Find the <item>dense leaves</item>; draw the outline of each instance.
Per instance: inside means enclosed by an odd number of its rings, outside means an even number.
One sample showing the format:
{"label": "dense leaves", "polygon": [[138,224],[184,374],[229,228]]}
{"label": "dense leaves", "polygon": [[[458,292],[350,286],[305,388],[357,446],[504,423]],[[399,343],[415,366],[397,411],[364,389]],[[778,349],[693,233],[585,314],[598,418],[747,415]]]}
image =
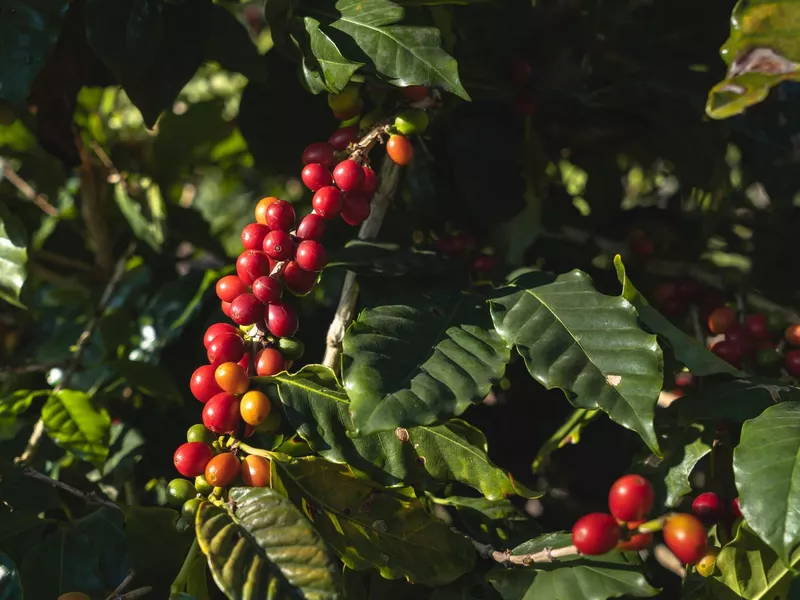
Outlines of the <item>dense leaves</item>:
{"label": "dense leaves", "polygon": [[300,48],[304,50],[303,63],[303,71],[306,83],[311,91],[316,92],[325,91],[336,93],[342,91],[353,75],[364,64],[349,60],[343,56],[336,44],[320,27],[320,22],[313,17],[307,16],[302,19],[302,33],[298,32],[297,36],[301,38]]}
{"label": "dense leaves", "polygon": [[19,305],[20,292],[27,276],[26,265],[27,261],[26,236],[23,226],[19,219],[10,211],[8,207],[0,203],[0,299]]}
{"label": "dense leaves", "polygon": [[110,419],[108,412],[104,409],[97,407],[90,396],[82,392],[71,390],[61,390],[51,394],[42,410],[42,418],[49,436],[59,445],[79,458],[95,464],[101,464],[107,456]]}
{"label": "dense leaves", "polygon": [[734,422],[742,422],[756,417],[769,407],[786,401],[796,402],[800,401],[800,388],[776,379],[770,379],[762,377],[749,377],[723,382],[713,383],[703,386],[702,392],[691,393],[684,399],[674,405],[677,412],[683,419],[708,421],[724,419]]}

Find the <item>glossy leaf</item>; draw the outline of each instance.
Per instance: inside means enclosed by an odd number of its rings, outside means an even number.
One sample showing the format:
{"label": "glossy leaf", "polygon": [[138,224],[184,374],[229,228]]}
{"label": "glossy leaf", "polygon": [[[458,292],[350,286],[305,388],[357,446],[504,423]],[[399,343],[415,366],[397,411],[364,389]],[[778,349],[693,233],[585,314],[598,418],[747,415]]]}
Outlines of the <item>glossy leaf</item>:
{"label": "glossy leaf", "polygon": [[23,600],[23,590],[20,575],[14,562],[4,553],[0,553],[0,600]]}
{"label": "glossy leaf", "polygon": [[325,32],[320,29],[320,22],[312,17],[306,16],[302,18],[303,31],[297,34],[300,48],[303,53],[303,73],[309,89],[313,92],[325,91],[335,93],[342,91],[356,71],[363,66],[363,63],[352,61],[344,57],[335,43]]}
{"label": "glossy leaf", "polygon": [[404,17],[404,8],[388,0],[339,0],[335,6],[342,16],[331,26],[350,35],[375,65],[378,71],[399,86],[422,85],[439,87],[468,100],[469,96],[460,81],[457,62],[441,48],[440,32],[435,27],[400,25]]}
{"label": "glossy leaf", "polygon": [[50,395],[42,410],[42,418],[47,432],[54,442],[80,459],[98,465],[102,464],[108,455],[108,443],[110,420],[108,412],[103,408],[96,408],[91,397],[82,392],[70,390],[61,390]]}
{"label": "glossy leaf", "polygon": [[134,234],[158,253],[165,239],[166,216],[166,207],[160,191],[157,185],[153,184],[143,193],[141,198],[134,199],[129,194],[125,182],[120,182],[115,185],[114,194],[118,206],[128,222]]}
{"label": "glossy leaf", "polygon": [[523,288],[517,283],[508,287],[506,296],[491,299],[492,315],[496,329],[509,345],[514,345],[522,356],[531,375],[548,389],[563,388],[575,407],[591,409],[600,408],[618,423],[637,432],[653,451],[659,451],[653,425],[654,411],[662,383],[662,354],[655,337],[641,330],[638,324],[636,311],[625,298],[603,295],[595,290],[589,277],[580,271],[572,271],[543,286]]}
{"label": "glossy leaf", "polygon": [[670,431],[662,445],[664,456],[658,470],[663,475],[664,489],[664,505],[671,507],[676,507],[682,496],[689,494],[692,490],[689,479],[693,470],[699,461],[711,452],[711,447],[714,437],[701,426],[697,425]]}
{"label": "glossy leaf", "polygon": [[[659,591],[652,587],[642,573],[642,566],[633,554],[613,551],[600,556],[566,556],[551,564],[535,564],[527,567],[507,569],[500,567],[493,568],[486,577],[505,600],[578,599],[604,600],[623,596],[638,597],[652,597]],[[571,535],[564,533],[547,534],[516,547],[512,554],[524,554],[571,545]]]}
{"label": "glossy leaf", "polygon": [[301,437],[307,441],[311,448],[330,461],[347,465],[385,486],[412,485],[427,489],[435,482],[459,481],[475,488],[488,498],[496,499],[515,494],[531,495],[528,490],[516,487],[510,476],[491,462],[487,455],[485,438],[479,430],[460,420],[453,419],[441,425],[429,427],[421,426],[376,433],[356,438],[346,435],[352,424],[349,412],[350,402],[331,370],[321,366],[308,365],[296,374],[284,374],[269,379],[277,384],[286,416]]}
{"label": "glossy leaf", "polygon": [[[27,241],[25,231],[19,218],[10,211],[4,204],[0,204],[0,299],[18,306],[22,306],[19,300],[21,291],[27,276],[27,251],[26,247]],[[4,16],[3,25],[0,25],[0,30],[5,25],[5,21],[8,17]],[[2,78],[4,82],[9,80]]]}
{"label": "glossy leaf", "polygon": [[286,498],[270,488],[233,488],[228,495],[233,506],[230,513],[205,502],[201,507],[196,520],[197,538],[203,552],[207,555],[209,567],[217,584],[231,600],[257,598],[331,600],[342,598],[338,571],[333,564],[319,535],[301,512]]}
{"label": "glossy leaf", "polygon": [[29,409],[32,403],[37,397],[46,396],[50,394],[50,390],[17,390],[7,395],[0,397],[0,417],[16,416],[24,412]]}
{"label": "glossy leaf", "polygon": [[345,388],[350,399],[354,434],[365,435],[381,431],[392,431],[397,427],[432,424],[461,413],[472,404],[482,401],[491,388],[504,374],[509,352],[500,336],[493,330],[486,306],[478,297],[465,293],[446,293],[416,294],[405,303],[401,299],[396,304],[377,307],[363,311],[347,331],[343,343],[343,378]]}
{"label": "glossy leaf", "polygon": [[734,452],[733,464],[736,486],[739,492],[740,507],[746,521],[759,536],[786,562],[800,544],[800,402],[785,402],[769,408],[756,418],[744,423],[741,434],[741,440]]}
{"label": "glossy leaf", "polygon": [[360,240],[352,240],[339,250],[332,252],[327,268],[345,268],[353,271],[359,275],[370,275],[398,277],[403,276],[434,276],[458,269],[463,269],[464,263],[449,259],[436,252],[402,247],[397,244],[375,242]]}
{"label": "glossy leaf", "polygon": [[442,522],[429,515],[418,500],[407,490],[386,490],[354,476],[344,467],[316,458],[304,458],[288,462],[273,462],[273,482],[285,489],[290,499],[300,504],[324,539],[348,567],[358,570],[377,568],[385,578],[407,577],[418,584],[441,585],[452,581],[473,568],[475,555],[472,545]]}
{"label": "glossy leaf", "polygon": [[688,394],[672,405],[677,413],[685,421],[702,420],[718,421],[723,420],[740,423],[756,417],[766,409],[780,403],[789,401],[800,402],[800,388],[785,383],[779,380],[761,377],[749,377],[730,381],[705,383],[701,388]]}

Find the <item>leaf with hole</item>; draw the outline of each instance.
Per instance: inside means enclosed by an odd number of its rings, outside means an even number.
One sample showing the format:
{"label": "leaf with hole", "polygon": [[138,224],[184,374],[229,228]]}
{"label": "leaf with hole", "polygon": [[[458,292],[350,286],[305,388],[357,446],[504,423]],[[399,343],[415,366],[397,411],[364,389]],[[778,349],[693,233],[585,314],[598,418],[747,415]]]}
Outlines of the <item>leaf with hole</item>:
{"label": "leaf with hole", "polygon": [[255,598],[330,600],[342,598],[339,574],[330,557],[323,541],[303,514],[291,502],[274,490],[267,488],[232,488],[229,495],[232,508],[229,513],[207,502],[201,506],[196,522],[197,538],[201,549],[207,557],[210,570],[218,586],[232,600]]}
{"label": "leaf with hole", "polygon": [[48,434],[55,443],[79,458],[98,466],[104,462],[108,454],[108,446],[110,419],[108,412],[103,408],[96,407],[91,397],[83,392],[71,390],[59,390],[50,396],[42,409],[42,419]]}
{"label": "leaf with hole", "polygon": [[0,203],[0,299],[20,307],[24,306],[19,301],[21,291],[27,276],[27,238],[21,220],[9,210],[4,204]]}

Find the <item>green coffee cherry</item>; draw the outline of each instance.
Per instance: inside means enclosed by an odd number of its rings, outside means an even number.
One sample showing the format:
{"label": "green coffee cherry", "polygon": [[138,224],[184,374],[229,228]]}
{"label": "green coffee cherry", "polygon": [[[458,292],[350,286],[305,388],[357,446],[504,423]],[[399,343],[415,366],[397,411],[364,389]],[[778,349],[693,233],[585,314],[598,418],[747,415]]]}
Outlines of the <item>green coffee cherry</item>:
{"label": "green coffee cherry", "polygon": [[303,342],[289,338],[280,338],[278,344],[278,348],[287,360],[297,360],[303,356],[305,348]]}
{"label": "green coffee cherry", "polygon": [[201,442],[211,445],[216,439],[213,433],[206,428],[203,424],[197,424],[190,427],[187,431],[187,442]]}
{"label": "green coffee cherry", "polygon": [[359,129],[362,131],[367,130],[371,128],[382,119],[382,113],[379,109],[375,109],[361,117],[359,124]]}
{"label": "green coffee cherry", "polygon": [[427,128],[429,123],[429,118],[425,110],[414,108],[409,108],[397,115],[394,124],[395,129],[400,133],[404,135],[422,134]]}
{"label": "green coffee cherry", "polygon": [[167,503],[177,508],[184,504],[188,500],[196,496],[197,491],[190,481],[180,478],[176,478],[169,482],[167,489]]}
{"label": "green coffee cherry", "polygon": [[356,110],[360,103],[360,86],[349,82],[342,91],[336,94],[328,94],[328,105],[335,114],[352,114],[353,117],[358,111]]}
{"label": "green coffee cherry", "polygon": [[770,331],[777,332],[782,332],[787,326],[787,322],[784,316],[778,313],[773,312],[767,314],[767,324]]}
{"label": "green coffee cherry", "polygon": [[212,492],[214,488],[206,479],[204,475],[200,475],[195,478],[195,484],[194,486],[198,493],[204,496],[208,496]]}
{"label": "green coffee cherry", "polygon": [[181,514],[183,518],[190,522],[193,522],[199,508],[203,501],[203,498],[192,498],[183,504],[181,510]]}
{"label": "green coffee cherry", "polygon": [[758,365],[762,367],[774,367],[781,363],[782,359],[780,354],[775,348],[766,348],[759,351],[756,358]]}

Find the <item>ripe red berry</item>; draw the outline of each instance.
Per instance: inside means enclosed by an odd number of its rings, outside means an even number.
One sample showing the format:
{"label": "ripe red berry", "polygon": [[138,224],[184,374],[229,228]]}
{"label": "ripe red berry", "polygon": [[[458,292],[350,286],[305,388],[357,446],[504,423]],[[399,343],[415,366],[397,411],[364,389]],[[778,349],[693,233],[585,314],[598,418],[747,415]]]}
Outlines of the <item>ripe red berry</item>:
{"label": "ripe red berry", "polygon": [[692,503],[692,512],[705,526],[710,526],[722,520],[724,516],[725,510],[724,504],[717,494],[713,492],[706,492],[697,496]]}
{"label": "ripe red berry", "polygon": [[291,236],[285,231],[279,230],[274,230],[269,232],[265,239],[263,248],[265,253],[270,257],[278,261],[287,259],[291,257],[294,251],[294,243]]}
{"label": "ripe red berry", "polygon": [[280,282],[275,278],[267,276],[259,278],[253,283],[252,290],[253,295],[261,302],[265,304],[271,303],[280,300],[283,292],[283,288]]}
{"label": "ripe red berry", "polygon": [[248,287],[235,275],[229,275],[221,278],[216,284],[216,291],[217,295],[222,301],[231,302],[240,295],[248,291]]}
{"label": "ripe red berry", "polygon": [[261,250],[263,245],[263,241],[270,229],[267,225],[259,223],[250,223],[244,227],[241,234],[242,244],[246,250]]}
{"label": "ripe red berry", "polygon": [[239,325],[251,325],[261,321],[264,317],[264,305],[252,294],[247,293],[240,296],[231,303],[231,311],[230,318]]}
{"label": "ripe red berry", "polygon": [[337,186],[343,191],[348,192],[359,188],[363,182],[364,176],[364,172],[362,166],[358,163],[350,159],[346,159],[337,164],[333,172],[333,179]]}
{"label": "ripe red berry", "polygon": [[739,498],[737,497],[732,501],[731,506],[731,513],[734,519],[738,518],[742,518],[742,515],[739,504]]}
{"label": "ripe red berry", "polygon": [[238,428],[240,421],[240,400],[233,394],[224,392],[214,396],[204,405],[202,413],[202,421],[206,428],[219,435],[234,433]]}
{"label": "ripe red berry", "polygon": [[295,257],[295,261],[303,270],[316,272],[321,271],[327,263],[327,254],[323,245],[319,242],[315,240],[305,240],[298,245]]}
{"label": "ripe red berry", "polygon": [[323,236],[326,228],[325,221],[322,217],[314,213],[310,213],[301,220],[296,230],[296,237],[302,240],[313,239],[321,239]]}
{"label": "ripe red berry", "polygon": [[392,161],[401,166],[405,166],[411,163],[413,159],[413,148],[409,139],[401,135],[391,135],[386,144],[386,150],[388,155]]}
{"label": "ripe red berry", "polygon": [[785,367],[787,372],[791,375],[795,377],[800,377],[800,350],[792,350],[787,352],[785,358]]}
{"label": "ripe red berry", "polygon": [[723,340],[714,344],[711,348],[712,352],[725,361],[734,366],[738,367],[741,361],[742,355],[740,346],[727,340]]}
{"label": "ripe red berry", "polygon": [[800,346],[800,324],[792,324],[785,329],[784,336],[788,343],[794,346]]}
{"label": "ripe red berry", "polygon": [[206,331],[204,337],[204,346],[208,348],[213,339],[218,335],[225,333],[233,333],[240,336],[240,330],[234,326],[227,323],[217,323],[210,326]]}
{"label": "ripe red berry", "polygon": [[371,197],[377,189],[377,176],[371,168],[367,166],[363,166],[364,176],[360,191]]}
{"label": "ripe red berry", "polygon": [[335,150],[328,142],[316,142],[307,146],[303,152],[302,157],[303,164],[318,163],[330,168],[335,162]]}
{"label": "ripe red berry", "polygon": [[634,474],[630,474],[621,477],[615,481],[609,492],[608,500],[610,512],[618,521],[639,521],[645,518],[652,508],[655,496],[653,487],[644,477]]}
{"label": "ripe red berry", "polygon": [[271,265],[269,259],[266,254],[260,251],[252,250],[246,250],[237,258],[236,265],[237,273],[242,282],[246,285],[251,285],[257,278],[267,275],[271,272]]}
{"label": "ripe red berry", "polygon": [[299,324],[298,318],[294,309],[289,305],[283,302],[275,303],[269,305],[267,313],[267,326],[270,332],[277,337],[292,337],[297,331]]}
{"label": "ripe red berry", "polygon": [[590,555],[597,555],[604,554],[614,549],[620,538],[620,527],[611,515],[603,513],[590,513],[580,518],[575,524],[572,530],[572,537],[573,543],[581,554]]}
{"label": "ripe red berry", "polygon": [[221,301],[221,310],[226,317],[230,317],[230,309],[231,303],[223,301]]}
{"label": "ripe red berry", "polygon": [[360,225],[371,213],[371,206],[367,195],[358,189],[357,191],[347,193],[344,197],[344,204],[340,214],[342,219],[348,224],[352,226]]}
{"label": "ripe red berry", "polygon": [[332,185],[333,181],[330,171],[325,167],[318,163],[311,163],[305,166],[301,174],[301,178],[303,182],[313,193],[322,187]]}
{"label": "ripe red berry", "polygon": [[498,263],[497,259],[493,256],[489,255],[480,255],[473,260],[472,267],[475,271],[482,272],[487,272],[491,271],[496,268]]}
{"label": "ripe red berry", "polygon": [[727,328],[724,340],[738,346],[741,356],[746,357],[751,356],[756,351],[756,345],[749,331],[744,325],[738,323],[734,323]]}
{"label": "ripe red berry", "polygon": [[337,188],[333,186],[326,186],[318,190],[313,197],[312,203],[315,213],[328,221],[339,214],[343,205],[343,196],[341,191]]}
{"label": "ripe red berry", "polygon": [[418,102],[423,100],[429,96],[429,90],[425,86],[417,85],[413,85],[401,88],[402,93],[406,99],[410,102]]}
{"label": "ripe red berry", "polygon": [[680,387],[689,387],[695,383],[694,376],[689,371],[683,371],[675,375],[675,384]]}
{"label": "ripe red berry", "polygon": [[287,369],[287,362],[284,356],[277,349],[268,347],[263,349],[257,354],[256,361],[256,374],[259,376],[271,376]]}
{"label": "ripe red berry", "polygon": [[210,364],[215,367],[226,362],[237,362],[244,356],[245,350],[245,345],[244,341],[240,335],[231,333],[225,333],[216,336],[207,349],[207,356]]}
{"label": "ripe red berry", "polygon": [[705,555],[707,547],[707,533],[701,522],[693,516],[685,513],[679,513],[667,517],[663,530],[664,541],[668,547],[682,563],[693,564]]}
{"label": "ripe red berry", "polygon": [[187,442],[178,447],[174,454],[174,464],[178,472],[185,477],[196,477],[204,473],[205,468],[214,455],[212,448],[206,444],[201,442]]}
{"label": "ripe red berry", "polygon": [[190,390],[194,397],[201,402],[206,403],[211,397],[223,391],[216,382],[214,374],[215,370],[214,365],[203,365],[196,369],[193,374],[190,381]]}
{"label": "ripe red berry", "polygon": [[340,151],[344,150],[352,143],[356,142],[358,139],[358,128],[355,126],[350,126],[341,128],[333,132],[327,141],[335,150]]}
{"label": "ripe red berry", "polygon": [[750,335],[753,339],[761,341],[768,340],[771,336],[771,334],[767,318],[764,314],[757,313],[746,316],[745,326]]}
{"label": "ripe red berry", "polygon": [[295,213],[294,209],[290,203],[282,200],[276,200],[267,208],[266,217],[267,224],[271,230],[278,230],[289,231],[295,223]]}
{"label": "ripe red berry", "polygon": [[304,295],[311,291],[317,279],[317,273],[304,270],[294,261],[290,261],[286,266],[283,273],[284,284],[289,291],[298,296]]}
{"label": "ripe red berry", "polygon": [[708,318],[708,327],[710,332],[714,334],[721,334],[726,333],[727,329],[736,322],[736,314],[734,310],[729,307],[719,307],[710,314]]}

